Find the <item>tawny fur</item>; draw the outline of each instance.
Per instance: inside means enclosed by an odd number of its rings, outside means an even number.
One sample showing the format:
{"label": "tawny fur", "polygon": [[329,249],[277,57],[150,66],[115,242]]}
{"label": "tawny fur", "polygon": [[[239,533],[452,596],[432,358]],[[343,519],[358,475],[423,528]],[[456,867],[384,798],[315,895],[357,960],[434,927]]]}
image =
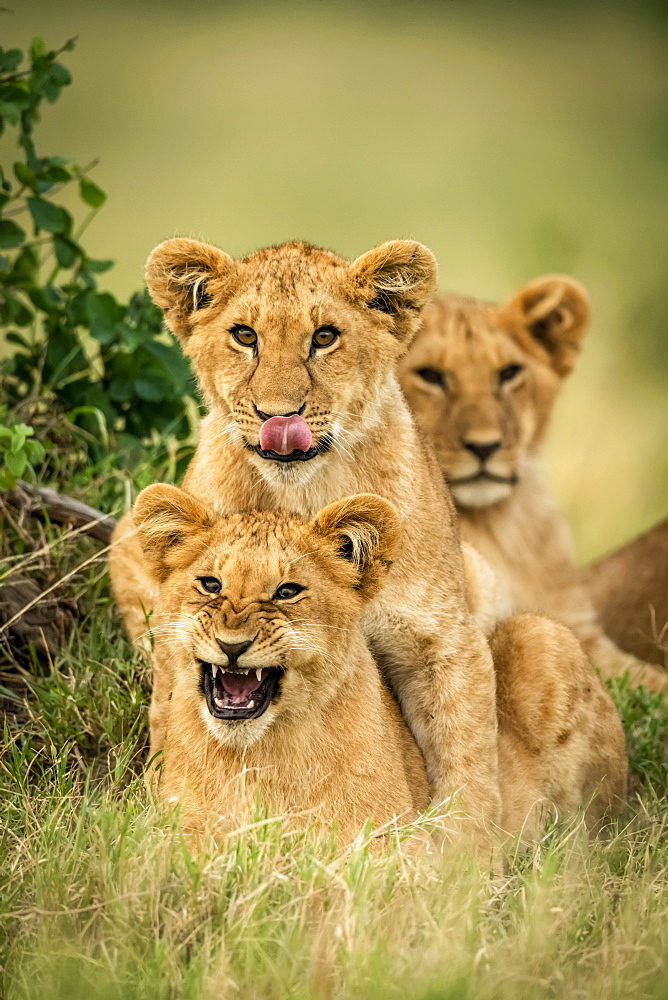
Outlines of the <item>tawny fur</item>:
{"label": "tawny fur", "polygon": [[[429,792],[423,759],[368,650],[360,625],[364,609],[383,583],[399,543],[399,515],[386,500],[369,495],[347,498],[312,517],[255,511],[218,520],[201,505],[174,487],[155,485],[142,492],[135,507],[135,520],[146,557],[160,583],[155,620],[155,656],[158,663],[169,663],[172,682],[165,716],[151,732],[162,748],[159,789],[166,802],[180,801],[182,822],[191,832],[211,828],[219,834],[250,821],[258,804],[295,825],[336,826],[341,837],[349,841],[370,821],[375,828],[411,821],[428,804]],[[589,824],[594,827],[621,808],[625,796],[626,762],[622,727],[615,709],[571,632],[539,617],[525,616],[498,626],[493,638],[497,671],[503,831],[536,837],[548,810],[564,815],[587,805]],[[240,668],[279,666],[284,670],[277,698],[259,719],[232,722],[211,717],[201,686],[202,661],[230,666],[215,639],[231,643],[253,641],[237,662]],[[277,599],[276,591],[288,582],[305,588],[289,601]],[[222,588],[215,596],[202,591],[201,577],[219,580]],[[342,541],[365,541],[344,551]]]}
{"label": "tawny fur", "polygon": [[623,547],[599,560],[586,570],[584,579],[605,632],[624,650],[645,661],[668,667],[668,520],[664,520]]}
{"label": "tawny fur", "polygon": [[[501,306],[455,295],[443,295],[424,308],[422,327],[400,365],[401,386],[419,424],[434,447],[457,507],[463,538],[482,554],[505,583],[513,611],[543,613],[571,627],[604,677],[629,672],[632,681],[660,691],[666,687],[666,674],[625,654],[605,635],[580,572],[575,568],[569,532],[564,518],[549,493],[540,465],[541,448],[562,379],[571,371],[590,319],[587,294],[579,283],[562,275],[535,279]],[[489,455],[477,453],[465,444],[489,449]],[[492,478],[476,478],[483,468]]]}
{"label": "tawny fur", "polygon": [[[292,511],[308,516],[343,496],[365,492],[380,494],[394,503],[402,518],[402,543],[382,591],[368,604],[363,621],[364,633],[424,755],[435,801],[444,801],[457,794],[459,806],[476,817],[481,837],[500,820],[494,673],[488,643],[468,609],[456,516],[435,457],[416,431],[395,376],[396,365],[418,326],[421,308],[434,292],[437,271],[433,255],[419,244],[406,240],[386,244],[352,262],[299,242],[262,250],[237,263],[218,249],[188,240],[170,240],[155,249],[147,265],[148,288],[191,360],[210,413],[202,423],[200,443],[185,478],[184,488],[221,515],[248,509]],[[127,515],[119,524],[111,557],[112,584],[132,636],[146,631],[144,610],[153,609],[156,592]],[[302,413],[319,444],[331,437],[330,449],[311,461],[283,464],[264,460],[254,452],[263,418],[259,414]],[[310,348],[313,330],[326,325],[342,331],[333,346],[312,356]],[[239,346],[229,332],[235,323],[251,327],[258,335],[258,351]],[[155,673],[155,705],[163,705],[171,684],[169,668],[159,664]]]}
{"label": "tawny fur", "polygon": [[[168,664],[171,685],[167,701],[151,717],[152,753],[163,748],[159,788],[165,801],[181,800],[183,824],[195,830],[217,822],[220,831],[250,821],[257,802],[298,825],[337,826],[342,838],[352,839],[370,820],[374,827],[413,820],[430,800],[423,760],[369,651],[359,623],[364,610],[385,578],[399,537],[399,515],[388,502],[373,496],[354,497],[329,506],[314,518],[270,512],[251,512],[217,520],[175,487],[155,485],[139,496],[134,513],[144,551],[160,582],[155,621],[155,660],[159,672]],[[281,667],[283,671],[278,696],[260,718],[231,722],[211,716],[201,688],[201,661],[229,665],[215,638],[231,643],[253,642],[238,660],[238,668]],[[273,599],[276,589],[289,582],[305,588],[289,601]],[[201,592],[200,576],[220,579],[223,590],[214,595]],[[367,539],[355,558],[341,555],[342,541]]]}
{"label": "tawny fur", "polygon": [[498,625],[491,642],[497,676],[497,700],[499,719],[499,762],[503,805],[502,824],[504,831],[538,837],[547,811],[566,817],[585,805],[588,826],[594,830],[624,807],[627,784],[627,763],[625,741],[621,719],[609,695],[574,634],[564,626],[540,616],[522,614]]}

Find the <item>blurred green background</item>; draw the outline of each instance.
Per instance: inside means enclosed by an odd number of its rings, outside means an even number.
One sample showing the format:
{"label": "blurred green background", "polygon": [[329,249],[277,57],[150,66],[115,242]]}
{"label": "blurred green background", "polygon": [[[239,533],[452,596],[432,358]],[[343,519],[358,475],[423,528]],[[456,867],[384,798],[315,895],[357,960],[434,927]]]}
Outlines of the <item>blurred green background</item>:
{"label": "blurred green background", "polygon": [[297,236],[351,257],[388,238],[413,237],[432,247],[441,265],[441,288],[496,299],[546,270],[570,271],[586,284],[593,296],[594,322],[581,361],[558,406],[547,454],[548,473],[571,522],[580,560],[594,557],[668,514],[668,348],[665,274],[668,257],[666,24],[659,4],[443,3],[277,3],[146,0],[32,0],[0,16],[4,43],[24,48],[35,34],[54,47],[77,34],[77,49],[65,57],[75,82],[45,115],[39,132],[41,152],[71,156],[83,164],[100,157],[94,176],[110,199],[86,237],[89,253],[118,261],[100,285],[124,296],[141,284],[143,261],[157,241],[177,233],[213,241],[234,255]]}

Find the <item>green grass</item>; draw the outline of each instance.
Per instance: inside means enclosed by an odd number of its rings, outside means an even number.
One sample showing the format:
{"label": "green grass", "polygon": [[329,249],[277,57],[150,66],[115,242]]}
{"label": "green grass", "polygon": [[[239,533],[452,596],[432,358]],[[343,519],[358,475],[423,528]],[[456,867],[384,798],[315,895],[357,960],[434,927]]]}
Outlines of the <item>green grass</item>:
{"label": "green grass", "polygon": [[[535,850],[506,846],[504,874],[491,874],[463,861],[407,861],[394,844],[370,854],[364,836],[346,852],[312,833],[295,835],[258,810],[256,827],[233,835],[222,854],[205,848],[193,856],[180,835],[177,815],[159,809],[144,778],[149,680],[146,664],[125,639],[111,601],[102,557],[72,578],[84,621],[55,662],[23,672],[8,662],[1,677],[5,723],[0,764],[1,851],[0,928],[1,995],[9,1000],[110,1000],[207,998],[391,998],[518,1000],[522,998],[646,998],[666,996],[665,929],[668,923],[668,804],[665,794],[668,753],[668,716],[655,695],[630,693],[622,682],[614,690],[628,732],[634,794],[628,811],[601,841],[588,841],[580,817],[550,825]],[[58,573],[67,572],[94,551],[93,544],[79,541],[54,548]]]}

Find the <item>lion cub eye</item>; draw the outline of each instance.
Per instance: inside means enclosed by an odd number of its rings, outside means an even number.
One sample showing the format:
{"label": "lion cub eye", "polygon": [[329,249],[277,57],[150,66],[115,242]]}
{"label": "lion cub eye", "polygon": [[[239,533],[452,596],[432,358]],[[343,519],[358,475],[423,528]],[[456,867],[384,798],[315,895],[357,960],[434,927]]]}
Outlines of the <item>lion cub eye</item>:
{"label": "lion cub eye", "polygon": [[513,380],[523,370],[524,366],[519,364],[511,364],[503,367],[498,371],[498,378],[499,384],[503,384]]}
{"label": "lion cub eye", "polygon": [[205,576],[197,578],[203,590],[207,593],[213,594],[221,592],[222,586],[221,581],[214,577]]}
{"label": "lion cub eye", "polygon": [[272,600],[287,600],[294,597],[305,589],[304,586],[294,583],[284,583],[278,587],[273,596]]}
{"label": "lion cub eye", "polygon": [[438,385],[445,389],[446,386],[445,377],[443,372],[432,368],[422,368],[416,370],[416,373],[427,383]]}
{"label": "lion cub eye", "polygon": [[258,340],[256,332],[251,328],[247,326],[238,324],[231,327],[230,332],[236,342],[245,347],[256,345]]}
{"label": "lion cub eye", "polygon": [[317,349],[325,348],[330,346],[340,337],[340,332],[334,326],[323,326],[315,331],[312,337],[312,348]]}

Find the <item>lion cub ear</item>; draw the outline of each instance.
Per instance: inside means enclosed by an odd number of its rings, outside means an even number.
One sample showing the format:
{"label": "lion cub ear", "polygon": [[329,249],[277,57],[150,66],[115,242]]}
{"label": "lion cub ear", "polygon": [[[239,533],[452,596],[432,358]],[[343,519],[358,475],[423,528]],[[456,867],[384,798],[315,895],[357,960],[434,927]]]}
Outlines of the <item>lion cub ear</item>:
{"label": "lion cub ear", "polygon": [[356,568],[359,578],[356,588],[370,598],[377,590],[398,549],[401,533],[401,522],[399,513],[393,504],[381,497],[373,494],[360,494],[340,500],[321,510],[315,517],[313,524],[315,531],[334,542],[338,555]]}
{"label": "lion cub ear", "polygon": [[559,375],[565,376],[572,370],[582,340],[587,331],[590,318],[589,296],[584,286],[574,279],[564,275],[546,275],[533,280],[513,294],[505,307],[513,311],[518,310],[530,334],[549,354],[552,366]]}
{"label": "lion cub ear", "polygon": [[417,328],[420,311],[435,292],[437,281],[437,262],[432,252],[420,243],[412,240],[395,240],[383,244],[359,257],[351,266],[351,276],[366,300],[367,307],[389,315],[393,320],[393,332],[400,341],[408,341]]}
{"label": "lion cub ear", "polygon": [[235,265],[231,257],[214,246],[190,239],[174,238],[159,244],[152,252],[147,261],[145,275],[149,292],[153,300],[164,312],[166,323],[172,332],[183,341],[191,334],[193,315],[211,302],[214,290],[219,292],[229,279]]}
{"label": "lion cub ear", "polygon": [[199,502],[177,487],[166,484],[155,484],[144,489],[138,496],[133,509],[133,520],[141,546],[146,556],[153,561],[162,577],[166,576],[172,566],[169,558],[171,551],[212,526],[207,511]]}

